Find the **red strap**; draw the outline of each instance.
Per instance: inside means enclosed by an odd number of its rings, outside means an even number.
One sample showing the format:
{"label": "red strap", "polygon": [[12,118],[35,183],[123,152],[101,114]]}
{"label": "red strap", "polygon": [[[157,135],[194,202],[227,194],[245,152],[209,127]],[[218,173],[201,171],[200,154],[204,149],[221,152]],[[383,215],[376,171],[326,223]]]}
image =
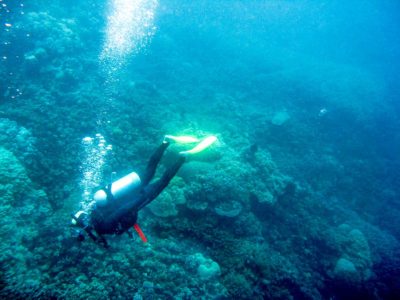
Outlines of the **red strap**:
{"label": "red strap", "polygon": [[137,223],[135,223],[134,226],[134,228],[137,232],[140,237],[145,244],[147,242],[147,238],[145,236],[143,232]]}

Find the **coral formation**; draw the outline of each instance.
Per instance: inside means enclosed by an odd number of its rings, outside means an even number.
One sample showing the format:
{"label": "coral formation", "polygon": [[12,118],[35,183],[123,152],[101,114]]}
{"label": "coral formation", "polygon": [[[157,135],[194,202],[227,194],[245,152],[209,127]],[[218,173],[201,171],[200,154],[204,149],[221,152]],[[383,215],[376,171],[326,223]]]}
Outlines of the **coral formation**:
{"label": "coral formation", "polygon": [[[397,111],[384,99],[397,100],[386,91],[385,78],[367,67],[327,61],[325,56],[316,60],[300,51],[271,44],[264,34],[269,26],[253,26],[261,15],[264,23],[274,19],[263,15],[289,5],[284,20],[302,8],[295,3],[261,4],[215,2],[210,10],[204,3],[185,3],[173,0],[163,2],[156,17],[158,29],[145,53],[137,53],[110,81],[98,60],[106,17],[104,4],[98,1],[68,2],[57,0],[46,3],[30,3],[28,8],[8,3],[7,9],[23,12],[2,23],[0,70],[5,82],[0,86],[0,298],[9,299],[361,299],[398,299],[400,294],[400,271],[398,158],[399,138]],[[100,186],[107,184],[112,172],[120,174],[143,170],[152,150],[158,146],[164,134],[184,134],[202,137],[217,134],[219,142],[210,149],[187,160],[177,175],[159,197],[139,213],[138,222],[148,238],[145,245],[136,234],[109,237],[110,249],[104,249],[88,240],[77,242],[75,228],[70,227],[70,213],[79,209],[82,193],[79,186],[83,153],[81,139],[99,132],[114,146],[107,157]],[[172,144],[155,177],[176,160],[176,153],[184,149]],[[232,19],[232,10],[239,8],[241,14]],[[299,33],[293,23],[287,33]],[[259,9],[249,10],[246,5],[256,5]]]}
{"label": "coral formation", "polygon": [[16,293],[26,294],[28,295],[35,291],[40,289],[43,277],[39,269],[29,267],[35,264],[35,257],[42,255],[35,248],[36,241],[41,238],[42,233],[41,226],[48,224],[46,218],[50,212],[45,193],[41,190],[36,190],[33,186],[24,168],[12,152],[0,147],[0,197],[1,201],[0,212],[0,226],[2,238],[0,244],[0,264],[2,269],[1,276],[1,280],[5,287],[1,294],[10,296]]}

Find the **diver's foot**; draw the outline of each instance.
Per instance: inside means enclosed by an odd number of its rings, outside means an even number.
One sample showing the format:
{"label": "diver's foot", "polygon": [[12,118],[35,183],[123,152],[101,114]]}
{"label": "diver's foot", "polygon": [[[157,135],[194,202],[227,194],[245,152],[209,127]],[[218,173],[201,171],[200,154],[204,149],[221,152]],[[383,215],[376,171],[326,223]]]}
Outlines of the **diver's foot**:
{"label": "diver's foot", "polygon": [[189,136],[179,136],[165,135],[164,140],[164,142],[170,143],[174,142],[176,143],[183,144],[196,143],[200,141],[197,138]]}
{"label": "diver's foot", "polygon": [[186,157],[200,152],[206,149],[212,145],[218,139],[214,136],[210,136],[204,139],[198,144],[193,148],[191,150],[183,151],[179,152],[179,154]]}

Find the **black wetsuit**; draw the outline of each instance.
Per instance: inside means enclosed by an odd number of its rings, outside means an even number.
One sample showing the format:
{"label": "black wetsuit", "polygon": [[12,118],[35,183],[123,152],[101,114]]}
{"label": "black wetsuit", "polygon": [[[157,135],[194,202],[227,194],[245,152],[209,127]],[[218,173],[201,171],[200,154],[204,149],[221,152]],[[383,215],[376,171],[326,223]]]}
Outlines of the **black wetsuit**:
{"label": "black wetsuit", "polygon": [[[90,227],[93,228],[106,245],[105,239],[101,236],[104,234],[122,234],[132,227],[136,223],[137,219],[138,211],[155,199],[169,183],[176,174],[185,161],[185,156],[180,156],[172,166],[168,168],[160,179],[152,183],[150,183],[156,171],[157,166],[169,144],[168,142],[163,142],[151,157],[144,173],[140,176],[141,180],[141,185],[132,193],[120,199],[108,199],[107,204],[103,207],[95,207],[90,216]],[[110,187],[105,189],[108,198],[112,197],[110,191]]]}

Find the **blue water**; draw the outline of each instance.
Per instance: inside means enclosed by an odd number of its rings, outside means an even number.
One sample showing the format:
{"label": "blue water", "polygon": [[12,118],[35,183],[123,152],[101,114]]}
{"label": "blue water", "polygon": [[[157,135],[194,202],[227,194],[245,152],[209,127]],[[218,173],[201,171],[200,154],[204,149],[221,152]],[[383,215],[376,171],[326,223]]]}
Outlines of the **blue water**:
{"label": "blue water", "polygon": [[[0,296],[5,299],[398,299],[400,295],[400,159],[400,1],[182,1],[166,0],[46,1],[0,0]],[[205,137],[214,134],[219,140],[210,149],[189,159],[163,193],[139,214],[138,221],[149,242],[144,244],[136,234],[107,237],[111,248],[105,249],[86,238],[82,243],[76,240],[69,215],[81,209],[89,210],[94,191],[116,178],[142,168],[165,134]],[[162,161],[159,173],[171,165],[182,147],[172,146]]]}

